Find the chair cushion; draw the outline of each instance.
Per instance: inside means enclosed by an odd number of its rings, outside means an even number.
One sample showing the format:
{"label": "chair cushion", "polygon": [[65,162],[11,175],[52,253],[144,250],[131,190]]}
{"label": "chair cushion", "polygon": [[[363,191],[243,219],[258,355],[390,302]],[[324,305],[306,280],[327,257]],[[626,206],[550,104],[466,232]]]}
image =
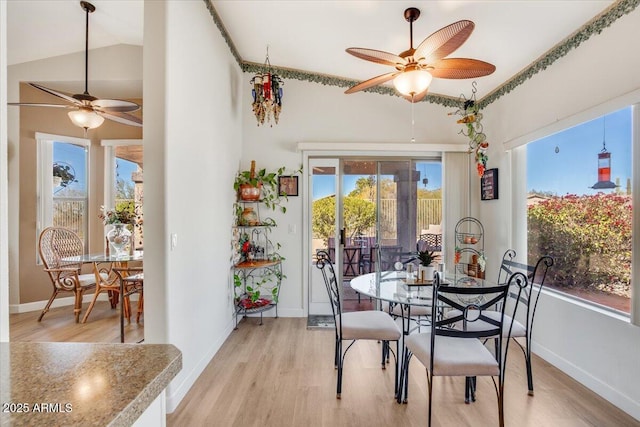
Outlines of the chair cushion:
{"label": "chair cushion", "polygon": [[[95,285],[96,281],[96,277],[94,273],[91,273],[87,274],[82,274],[78,276],[79,280],[80,287],[89,287]],[[100,273],[101,278],[106,281],[108,279],[108,275],[105,273]]]}
{"label": "chair cushion", "polygon": [[[412,305],[410,311],[410,316],[431,316],[431,307],[418,305]],[[401,308],[399,304],[395,304],[391,313],[392,315],[397,316],[402,316],[403,314]],[[382,311],[389,313],[389,302],[383,300],[381,304]]]}
{"label": "chair cushion", "polygon": [[[499,372],[498,362],[488,349],[477,338],[462,338],[442,336],[435,336],[435,345],[434,365],[432,375],[437,376],[497,376]],[[410,335],[405,338],[405,345],[422,364],[429,368],[431,353],[431,333],[421,333]]]}
{"label": "chair cushion", "polygon": [[[526,332],[525,327],[517,320],[513,319],[513,325],[510,337],[526,337]],[[492,327],[494,327],[481,320],[473,322],[467,322],[467,330],[472,331],[484,330]],[[503,337],[508,337],[509,328],[511,324],[512,318],[506,314],[504,315],[503,332]],[[501,313],[496,311],[487,311],[483,311],[483,315],[494,320],[499,321],[500,319]],[[456,309],[448,311],[444,316],[447,318],[458,316],[462,313]],[[459,327],[461,326],[457,325],[455,326]]]}
{"label": "chair cushion", "polygon": [[[370,311],[361,311],[345,313],[342,314],[342,339],[349,340],[361,339],[384,340],[391,340],[389,341],[399,340],[401,336],[401,331],[398,326],[389,314],[376,310]],[[340,317],[336,315],[336,327],[339,327]]]}

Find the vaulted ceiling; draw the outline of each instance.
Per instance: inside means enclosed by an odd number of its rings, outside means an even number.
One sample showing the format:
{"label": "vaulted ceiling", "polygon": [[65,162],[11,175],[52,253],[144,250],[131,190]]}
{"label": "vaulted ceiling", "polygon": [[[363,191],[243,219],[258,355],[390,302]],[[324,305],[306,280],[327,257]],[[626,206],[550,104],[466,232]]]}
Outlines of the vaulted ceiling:
{"label": "vaulted ceiling", "polygon": [[[532,65],[559,44],[566,44],[567,37],[574,36],[589,21],[612,9],[628,9],[633,0],[553,0],[395,1],[290,1],[213,1],[212,23],[221,26],[230,47],[249,71],[264,62],[268,46],[270,64],[282,68],[300,71],[302,76],[336,76],[331,82],[344,86],[390,71],[389,67],[357,59],[344,51],[349,47],[363,47],[398,53],[409,48],[409,25],[402,16],[406,7],[418,7],[422,14],[414,24],[414,46],[439,28],[465,18],[475,22],[475,30],[464,44],[450,56],[481,59],[496,65],[496,71],[492,75],[477,79],[478,99],[499,88]],[[8,61],[10,65],[84,50],[84,13],[76,0],[8,0]],[[90,48],[121,44],[142,45],[143,0],[92,0],[97,10],[91,16]],[[471,89],[471,81],[434,79],[429,94],[455,98]],[[616,19],[608,17],[606,24]],[[180,0],[203,2],[207,0]]]}

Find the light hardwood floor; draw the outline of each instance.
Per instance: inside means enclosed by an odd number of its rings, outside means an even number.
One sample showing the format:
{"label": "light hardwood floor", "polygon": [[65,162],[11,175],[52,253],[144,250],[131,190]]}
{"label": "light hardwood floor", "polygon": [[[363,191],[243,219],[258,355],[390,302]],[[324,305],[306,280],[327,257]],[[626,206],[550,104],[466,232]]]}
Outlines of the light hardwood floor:
{"label": "light hardwood floor", "polygon": [[[92,311],[86,323],[75,323],[72,306],[54,308],[47,312],[40,323],[36,321],[41,311],[30,312],[10,315],[10,341],[51,342],[99,342],[120,343],[120,337],[119,308],[112,309],[107,301],[98,301]],[[135,314],[136,302],[132,302],[134,313],[130,324],[125,320],[125,342],[134,343],[143,339],[144,335],[143,318],[138,325],[135,321]],[[81,319],[89,304],[85,302],[81,315]]]}
{"label": "light hardwood floor", "polygon": [[[393,398],[393,369],[380,370],[380,344],[373,342],[356,342],[346,357],[341,401],[335,398],[336,373],[333,366],[333,330],[306,330],[306,319],[292,318],[267,318],[262,326],[256,325],[255,319],[243,320],[237,330],[233,332],[193,386],[174,413],[168,416],[168,426],[323,426],[330,427],[425,426],[427,417],[426,374],[422,365],[416,359],[411,362],[408,404],[398,405]],[[635,420],[539,358],[534,359],[535,397],[528,396],[522,354],[512,346],[506,384],[506,425],[515,427],[566,426],[640,426]],[[435,378],[433,426],[498,426],[495,392],[490,378],[478,378],[478,400],[469,406],[464,403],[463,378]]]}
{"label": "light hardwood floor", "polygon": [[[342,399],[335,399],[336,374],[333,365],[333,330],[307,330],[305,318],[264,318],[264,326],[258,326],[255,319],[245,319],[229,337],[198,379],[174,413],[168,415],[167,425],[171,427],[196,426],[259,426],[264,427],[297,426],[356,427],[401,426],[425,426],[427,417],[426,376],[423,366],[415,359],[411,363],[408,404],[398,405],[393,398],[393,368],[379,369],[380,344],[373,342],[357,342],[348,353],[345,364]],[[505,411],[506,425],[516,427],[640,426],[637,421],[539,358],[534,358],[535,397],[528,396],[522,355],[516,347],[511,347],[506,384]],[[11,340],[16,341],[62,341],[119,342],[118,311],[110,309],[107,302],[100,302],[86,324],[75,324],[71,308],[65,307],[51,310],[39,324],[36,320],[39,313],[11,314]],[[435,378],[433,426],[497,426],[497,406],[493,385],[489,378],[478,378],[478,400],[469,406],[463,403],[463,378]],[[135,342],[143,337],[143,325],[127,325],[127,342]]]}

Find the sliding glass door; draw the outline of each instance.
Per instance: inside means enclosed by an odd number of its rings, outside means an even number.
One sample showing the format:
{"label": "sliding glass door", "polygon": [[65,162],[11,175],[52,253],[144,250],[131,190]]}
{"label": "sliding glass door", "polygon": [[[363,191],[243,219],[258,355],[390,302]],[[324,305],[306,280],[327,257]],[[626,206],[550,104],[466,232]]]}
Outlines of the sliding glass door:
{"label": "sliding glass door", "polygon": [[[416,251],[416,243],[420,235],[432,224],[440,224],[442,213],[441,184],[441,159],[365,159],[343,158],[339,159],[309,159],[311,199],[310,200],[311,266],[309,278],[309,315],[331,313],[322,276],[315,266],[314,262],[319,251],[325,250],[333,262],[339,283],[343,283],[344,301],[354,298],[361,301],[350,289],[349,282],[353,277],[375,271],[377,267],[389,268],[385,265],[377,265],[376,249],[378,245],[385,251],[402,252]],[[358,304],[344,304],[352,309],[358,309]]]}

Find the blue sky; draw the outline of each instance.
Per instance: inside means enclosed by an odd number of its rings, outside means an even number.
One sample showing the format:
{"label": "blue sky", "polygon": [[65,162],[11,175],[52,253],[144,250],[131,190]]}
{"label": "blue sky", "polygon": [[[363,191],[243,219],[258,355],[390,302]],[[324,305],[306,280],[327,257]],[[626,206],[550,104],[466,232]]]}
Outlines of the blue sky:
{"label": "blue sky", "polygon": [[[418,184],[418,189],[424,189],[433,190],[441,188],[442,183],[441,170],[441,163],[432,161],[430,162],[425,161],[423,162],[418,161],[415,168],[420,172],[420,176]],[[313,199],[316,200],[334,194],[334,175],[313,175]],[[343,194],[347,194],[355,188],[355,184],[357,180],[368,175],[345,175],[343,179]],[[393,179],[392,175],[383,175],[381,179]],[[422,181],[425,176],[428,180],[426,188]]]}
{"label": "blue sky", "polygon": [[[86,181],[85,160],[86,156],[84,147],[64,143],[54,142],[53,159],[57,162],[70,165],[74,169],[77,182],[70,184],[68,188],[86,193]],[[118,158],[116,160],[118,177],[133,184],[131,180],[131,174],[136,171],[137,167],[135,163]],[[60,190],[59,188],[53,190]]]}
{"label": "blue sky", "polygon": [[611,181],[615,182],[616,178],[620,178],[621,189],[625,191],[627,178],[631,178],[631,107],[606,115],[606,120],[601,117],[531,143],[527,144],[527,191],[551,191],[557,195],[574,194],[578,195],[595,194],[597,190],[590,189],[597,181],[598,156],[603,146],[603,125],[606,124],[604,136],[607,151],[611,153]]}

